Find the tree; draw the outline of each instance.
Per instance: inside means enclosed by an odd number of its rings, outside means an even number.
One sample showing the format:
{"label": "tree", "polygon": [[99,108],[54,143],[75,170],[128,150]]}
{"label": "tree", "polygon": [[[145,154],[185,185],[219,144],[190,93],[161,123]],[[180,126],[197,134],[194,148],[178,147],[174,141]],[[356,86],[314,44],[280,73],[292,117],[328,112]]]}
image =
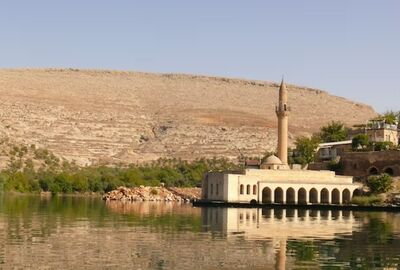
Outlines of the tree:
{"label": "tree", "polygon": [[397,113],[393,111],[386,111],[382,116],[382,117],[386,124],[394,125],[398,124],[399,117],[399,113]]}
{"label": "tree", "polygon": [[371,192],[375,194],[384,193],[390,190],[393,181],[391,176],[387,174],[381,174],[383,175],[375,176],[370,176],[367,181],[367,186],[370,188]]}
{"label": "tree", "polygon": [[369,145],[370,145],[369,139],[368,135],[364,134],[358,134],[360,135],[356,135],[352,140],[352,149],[355,150],[367,150]]}
{"label": "tree", "polygon": [[320,140],[318,136],[313,136],[310,138],[303,136],[299,137],[297,137],[295,143],[294,143],[296,147],[296,154],[295,161],[296,163],[307,164],[312,162],[315,160],[315,156]]}
{"label": "tree", "polygon": [[321,127],[319,136],[323,142],[333,142],[342,141],[346,139],[348,134],[348,131],[343,122],[338,121],[333,121],[326,126]]}

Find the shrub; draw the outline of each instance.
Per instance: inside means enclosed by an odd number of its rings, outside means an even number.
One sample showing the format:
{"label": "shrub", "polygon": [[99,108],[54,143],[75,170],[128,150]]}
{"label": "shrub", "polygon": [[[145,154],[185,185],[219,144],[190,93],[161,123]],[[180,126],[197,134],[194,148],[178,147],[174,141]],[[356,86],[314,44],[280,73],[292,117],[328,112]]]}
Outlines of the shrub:
{"label": "shrub", "polygon": [[376,151],[382,151],[391,149],[395,148],[393,143],[391,142],[377,142],[373,144],[373,150]]}
{"label": "shrub", "polygon": [[156,189],[152,188],[150,191],[150,194],[156,196],[154,195],[158,195],[158,191]]}
{"label": "shrub", "polygon": [[354,204],[362,206],[370,206],[380,204],[382,203],[382,199],[380,197],[376,196],[355,196],[354,198],[353,196],[352,203]]}
{"label": "shrub", "polygon": [[368,135],[364,134],[358,134],[360,135],[356,135],[352,140],[352,149],[355,151],[364,151],[368,150],[368,148],[370,144]]}
{"label": "shrub", "polygon": [[341,162],[340,161],[332,160],[327,164],[327,166],[328,170],[337,172],[337,171],[341,170],[343,166]]}
{"label": "shrub", "polygon": [[385,193],[391,189],[391,186],[393,181],[391,176],[387,174],[381,174],[383,175],[375,176],[370,176],[367,181],[367,185],[370,189],[373,194]]}

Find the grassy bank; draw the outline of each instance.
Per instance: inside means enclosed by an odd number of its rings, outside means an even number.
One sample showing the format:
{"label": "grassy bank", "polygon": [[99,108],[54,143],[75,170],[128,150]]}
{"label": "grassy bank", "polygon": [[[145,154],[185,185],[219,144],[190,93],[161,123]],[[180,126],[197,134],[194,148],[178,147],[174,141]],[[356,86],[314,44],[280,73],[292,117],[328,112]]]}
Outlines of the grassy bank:
{"label": "grassy bank", "polygon": [[135,165],[115,167],[99,166],[82,167],[72,166],[68,164],[59,168],[54,168],[50,167],[37,169],[26,167],[20,170],[9,168],[0,172],[0,187],[3,191],[34,192],[48,191],[54,193],[74,193],[97,192],[101,193],[111,191],[119,186],[134,187],[142,185],[149,186],[159,186],[162,182],[168,187],[189,187],[200,186],[204,173],[211,170],[214,171],[238,169],[239,166],[225,159],[201,159],[190,162],[172,159],[162,159],[150,164],[142,165]]}

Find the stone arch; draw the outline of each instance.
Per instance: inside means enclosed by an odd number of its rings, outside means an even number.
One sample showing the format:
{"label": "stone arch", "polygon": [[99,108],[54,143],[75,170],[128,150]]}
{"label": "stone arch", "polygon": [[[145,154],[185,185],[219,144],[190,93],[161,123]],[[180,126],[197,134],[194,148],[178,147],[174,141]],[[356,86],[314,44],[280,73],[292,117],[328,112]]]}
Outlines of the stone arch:
{"label": "stone arch", "polygon": [[262,191],[262,203],[272,203],[272,192],[270,188],[269,187],[265,187]]}
{"label": "stone arch", "polygon": [[329,192],[326,188],[323,188],[320,193],[320,202],[323,203],[330,203]]}
{"label": "stone arch", "polygon": [[275,189],[274,192],[274,198],[275,198],[274,202],[277,203],[284,203],[283,192],[282,188],[279,187]]}
{"label": "stone arch", "polygon": [[312,188],[309,193],[309,202],[312,203],[317,203],[319,202],[318,197],[318,193],[317,189],[313,188]]}
{"label": "stone arch", "polygon": [[345,204],[350,204],[351,202],[351,194],[349,190],[348,189],[344,189],[342,193],[342,203]]}
{"label": "stone arch", "polygon": [[244,193],[244,186],[242,183],[240,186],[240,194],[243,195]]}
{"label": "stone arch", "polygon": [[379,173],[378,169],[374,166],[373,166],[369,168],[368,171],[368,175],[378,175]]}
{"label": "stone arch", "polygon": [[249,195],[250,195],[250,192],[251,186],[248,184],[246,188],[246,194]]}
{"label": "stone arch", "polygon": [[307,204],[307,192],[305,188],[300,188],[298,191],[298,204]]}
{"label": "stone arch", "polygon": [[383,172],[389,175],[393,176],[394,175],[394,171],[392,167],[387,167],[383,169]]}
{"label": "stone arch", "polygon": [[292,188],[291,187],[286,190],[286,203],[291,204],[295,204],[296,202],[296,191]]}
{"label": "stone arch", "polygon": [[331,202],[333,204],[340,204],[340,196],[341,198],[339,190],[336,188],[334,188],[331,193],[331,199],[332,197]]}
{"label": "stone arch", "polygon": [[357,188],[357,190],[356,188],[353,192],[353,196],[351,197],[360,196],[362,195],[362,191],[361,190]]}
{"label": "stone arch", "polygon": [[256,195],[257,193],[257,185],[253,185],[253,195]]}

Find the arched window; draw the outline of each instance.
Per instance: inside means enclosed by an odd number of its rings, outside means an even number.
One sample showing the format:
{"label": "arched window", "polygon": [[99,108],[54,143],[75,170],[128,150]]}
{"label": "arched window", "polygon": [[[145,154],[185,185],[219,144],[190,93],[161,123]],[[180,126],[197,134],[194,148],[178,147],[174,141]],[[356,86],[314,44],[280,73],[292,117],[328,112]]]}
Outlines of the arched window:
{"label": "arched window", "polygon": [[253,185],[253,195],[256,195],[257,193],[257,186],[255,185]]}
{"label": "arched window", "polygon": [[384,169],[384,173],[388,174],[392,176],[394,175],[394,171],[393,168],[389,167],[388,167]]}
{"label": "arched window", "polygon": [[368,170],[368,174],[371,175],[378,175],[379,173],[377,168],[376,167],[372,167]]}
{"label": "arched window", "polygon": [[251,194],[250,193],[250,185],[247,185],[246,190],[247,195]]}
{"label": "arched window", "polygon": [[242,185],[240,185],[240,193],[241,195],[244,194],[244,186]]}

